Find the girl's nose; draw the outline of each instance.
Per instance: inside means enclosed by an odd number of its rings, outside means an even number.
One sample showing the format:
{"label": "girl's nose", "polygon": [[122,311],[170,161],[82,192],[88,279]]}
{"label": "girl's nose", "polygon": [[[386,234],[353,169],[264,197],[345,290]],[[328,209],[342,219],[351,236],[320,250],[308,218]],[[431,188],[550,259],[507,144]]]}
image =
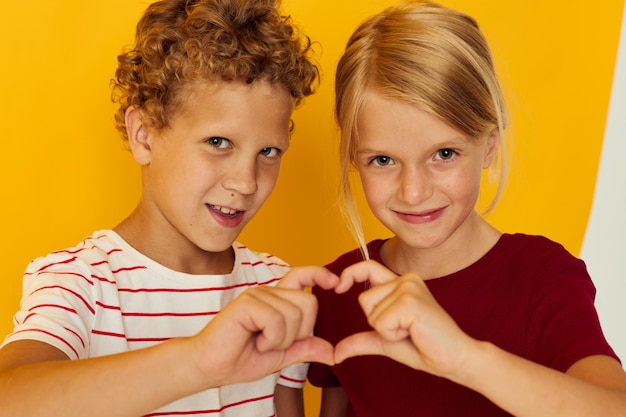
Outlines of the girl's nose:
{"label": "girl's nose", "polygon": [[413,205],[417,204],[431,197],[433,193],[433,188],[427,171],[418,167],[410,167],[403,170],[401,175],[400,182],[398,189],[398,198],[405,203]]}

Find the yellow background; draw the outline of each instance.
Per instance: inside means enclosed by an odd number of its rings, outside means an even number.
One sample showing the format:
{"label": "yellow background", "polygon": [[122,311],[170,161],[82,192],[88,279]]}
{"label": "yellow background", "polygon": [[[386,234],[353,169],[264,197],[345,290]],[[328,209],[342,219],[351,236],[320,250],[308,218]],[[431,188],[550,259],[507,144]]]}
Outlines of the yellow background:
{"label": "yellow background", "polygon": [[[109,80],[115,70],[117,54],[133,40],[135,24],[148,2],[137,0],[82,1],[74,0],[34,0],[27,2],[5,2],[0,8],[0,124],[1,132],[0,173],[2,238],[0,242],[0,337],[10,331],[12,314],[18,306],[21,290],[21,275],[27,263],[34,257],[75,244],[94,230],[113,227],[135,206],[139,193],[139,172],[113,128],[113,108],[109,100]],[[591,205],[612,80],[623,0],[608,0],[590,5],[584,0],[537,2],[474,0],[448,0],[445,5],[463,10],[476,17],[491,43],[512,112],[510,174],[506,191],[490,219],[500,230],[542,234],[561,242],[576,255],[580,250]],[[321,88],[295,113],[296,131],[275,192],[240,240],[255,249],[274,253],[293,264],[324,264],[355,245],[343,226],[335,202],[337,184],[336,139],[332,95],[334,67],[349,34],[363,18],[391,4],[393,0],[284,0],[283,8],[316,41],[323,72]],[[365,216],[368,239],[388,233],[370,217]],[[316,415],[318,391],[307,386],[308,416]]]}

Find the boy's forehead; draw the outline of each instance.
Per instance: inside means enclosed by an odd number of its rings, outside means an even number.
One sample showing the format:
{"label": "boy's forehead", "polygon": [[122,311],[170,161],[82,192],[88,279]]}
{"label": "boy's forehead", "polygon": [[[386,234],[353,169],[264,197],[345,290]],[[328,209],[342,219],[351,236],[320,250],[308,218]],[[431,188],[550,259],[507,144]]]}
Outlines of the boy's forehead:
{"label": "boy's forehead", "polygon": [[249,83],[241,80],[227,81],[226,80],[195,80],[187,83],[179,89],[176,100],[177,104],[176,106],[178,111],[192,110],[191,106],[194,106],[198,99],[216,95],[221,92],[229,90],[231,92],[244,95],[254,90],[270,98],[279,95],[283,95],[286,97],[290,97],[295,101],[286,88],[281,83],[272,83],[264,79],[259,79]]}
{"label": "boy's forehead", "polygon": [[182,85],[181,92],[187,96],[195,94],[214,94],[225,89],[242,90],[253,89],[261,89],[266,91],[271,95],[278,93],[283,93],[290,94],[286,87],[279,83],[273,83],[263,78],[259,78],[250,82],[243,80],[200,79],[190,81]]}
{"label": "boy's forehead", "polygon": [[[283,122],[288,123],[295,106],[295,100],[284,86],[278,83],[271,83],[265,80],[259,80],[249,83],[238,81],[219,81],[196,81],[186,84],[184,88],[180,88],[172,105],[165,129],[178,128],[193,121],[203,124],[211,120],[212,124],[219,121],[220,125],[224,126],[241,118],[244,111],[251,109],[258,115],[265,115],[262,120],[256,120],[255,123],[260,123],[271,127],[271,123],[278,122],[280,127]],[[233,122],[238,126],[242,123]]]}

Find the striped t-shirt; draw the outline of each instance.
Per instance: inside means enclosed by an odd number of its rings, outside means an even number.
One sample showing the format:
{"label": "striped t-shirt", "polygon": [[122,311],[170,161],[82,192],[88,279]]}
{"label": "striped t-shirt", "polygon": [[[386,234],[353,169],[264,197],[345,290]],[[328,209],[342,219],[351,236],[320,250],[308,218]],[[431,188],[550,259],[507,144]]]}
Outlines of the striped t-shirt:
{"label": "striped t-shirt", "polygon": [[[235,263],[232,273],[224,275],[191,275],[170,270],[138,252],[111,229],[95,233],[74,248],[58,251],[32,261],[25,272],[21,308],[14,318],[15,324],[14,331],[5,338],[4,344],[19,340],[38,340],[58,348],[72,359],[90,358],[145,348],[176,337],[188,337],[197,333],[229,302],[249,287],[261,285],[275,285],[290,267],[281,260],[268,254],[257,253],[236,242],[232,245],[235,252]],[[150,415],[239,416],[274,416],[273,395],[276,383],[296,388],[303,387],[308,365],[300,363],[256,382],[232,385],[208,390],[174,402]]]}

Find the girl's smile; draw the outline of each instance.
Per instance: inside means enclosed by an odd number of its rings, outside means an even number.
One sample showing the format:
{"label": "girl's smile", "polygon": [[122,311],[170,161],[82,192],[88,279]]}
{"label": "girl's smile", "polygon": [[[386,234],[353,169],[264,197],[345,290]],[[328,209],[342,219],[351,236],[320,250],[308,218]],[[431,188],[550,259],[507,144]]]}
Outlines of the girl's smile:
{"label": "girl's smile", "polygon": [[408,223],[415,224],[423,224],[431,222],[436,220],[441,217],[446,209],[446,207],[442,207],[434,210],[429,210],[418,213],[394,211],[400,219]]}

